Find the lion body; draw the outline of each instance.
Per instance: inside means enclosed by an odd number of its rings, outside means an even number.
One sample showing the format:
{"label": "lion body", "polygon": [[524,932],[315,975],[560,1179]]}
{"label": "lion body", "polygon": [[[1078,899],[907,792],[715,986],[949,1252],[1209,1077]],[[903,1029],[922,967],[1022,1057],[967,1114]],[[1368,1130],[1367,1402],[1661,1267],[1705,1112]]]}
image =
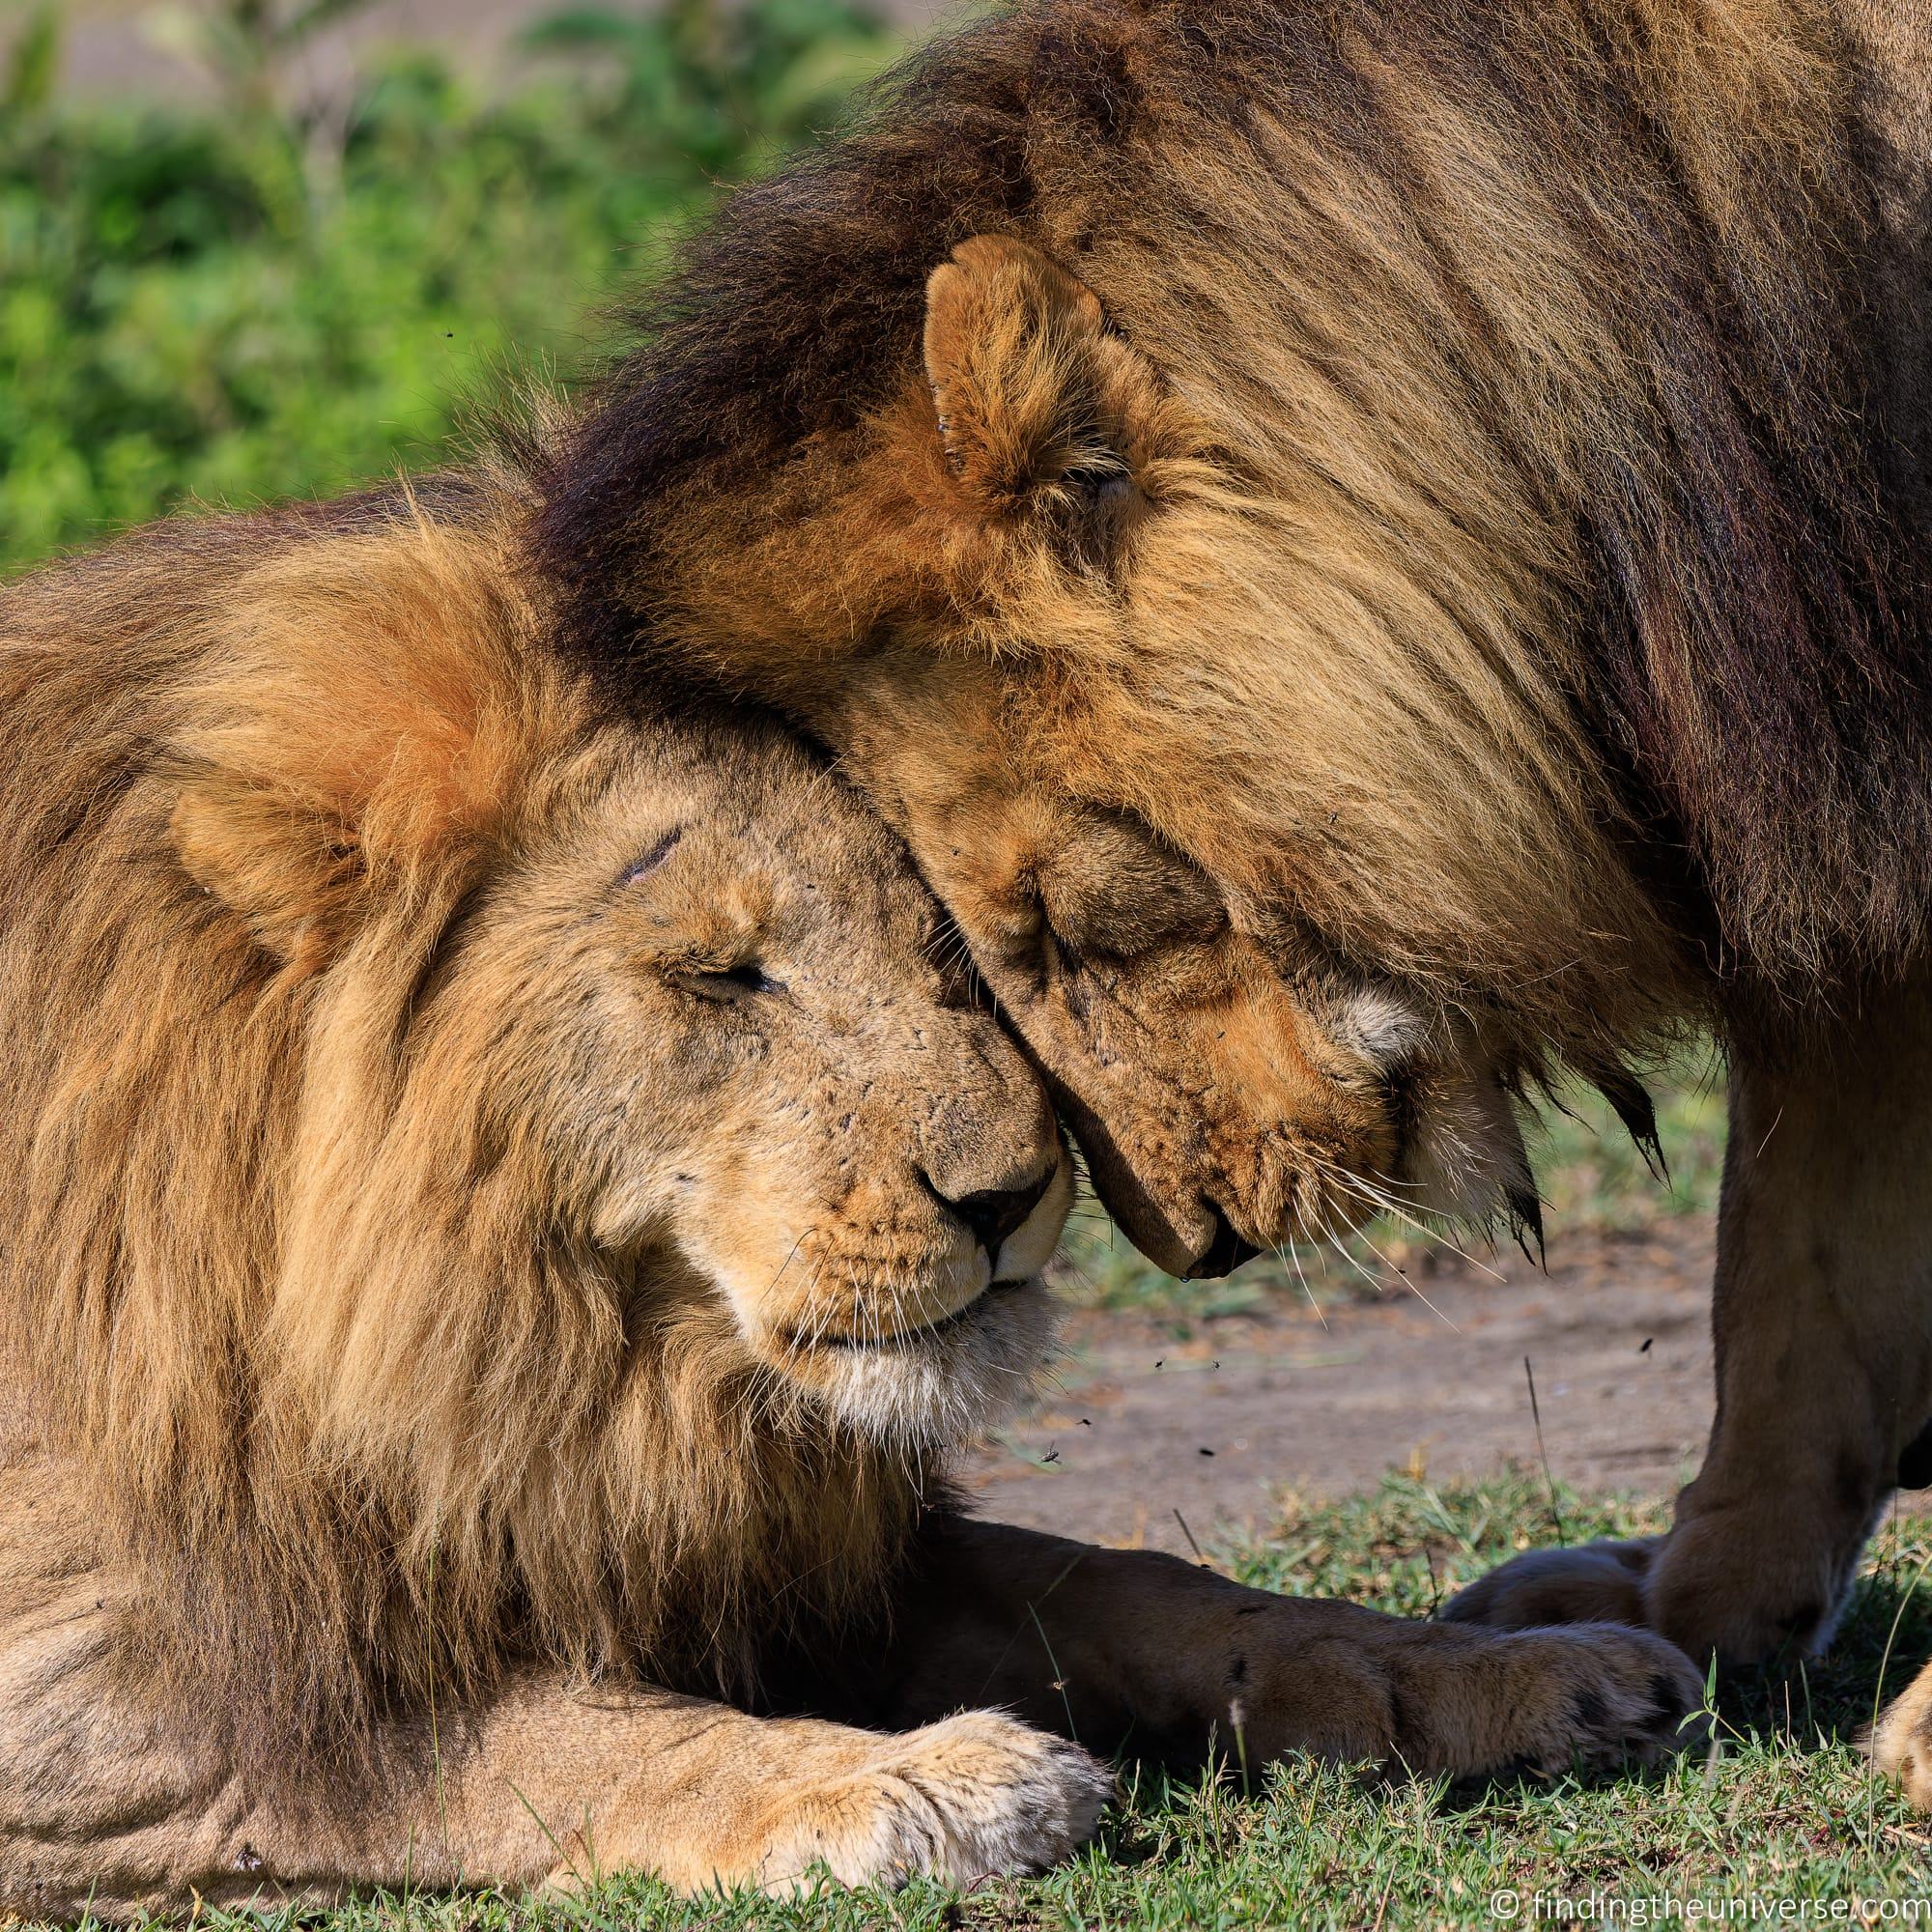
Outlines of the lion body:
{"label": "lion body", "polygon": [[[710,1362],[696,1334],[673,1342],[644,1387],[613,1382],[609,1323],[586,1285],[574,1317],[545,1273],[543,1169],[465,1147],[448,1122],[397,1102],[393,1042],[440,932],[479,883],[474,866],[428,867],[343,966],[304,970],[329,900],[301,867],[263,883],[260,904],[290,902],[303,933],[283,962],[181,860],[184,778],[261,695],[265,658],[289,645],[291,709],[389,651],[475,685],[484,715],[448,738],[450,794],[398,810],[554,810],[536,773],[592,791],[601,761],[584,709],[529,645],[531,618],[503,561],[505,504],[479,493],[450,520],[407,526],[371,504],[320,533],[301,519],[189,526],[9,592],[4,642],[6,978],[0,1046],[13,1076],[6,1153],[8,1378],[52,1440],[71,1446],[105,1552],[130,1551],[193,1616],[129,1619],[128,1645],[189,1700],[226,1695],[271,1765],[305,1734],[346,1743],[383,1708],[472,1690],[531,1644],[589,1667],[648,1663],[661,1682],[747,1682],[780,1587],[807,1624],[868,1599],[916,1501],[891,1457],[847,1438],[761,1430],[750,1373]],[[362,1363],[342,1384],[368,1412],[331,1417],[330,1429],[411,1471],[391,1488],[359,1469],[319,1474],[310,1352]],[[466,1336],[446,1296],[471,1259],[448,1247],[458,1209],[439,1174],[479,1176],[462,1209],[529,1271],[504,1275]],[[344,1251],[413,1224],[412,1271],[371,1250],[388,1300],[378,1328],[335,1288]],[[357,726],[346,705],[312,717],[321,739],[311,810],[329,812],[323,772]],[[452,1086],[493,1079],[484,1038],[434,1070]],[[492,1356],[502,1392],[438,1388],[439,1377],[474,1378]],[[618,1464],[650,1472],[642,1489],[613,1492]]]}
{"label": "lion body", "polygon": [[[996,1719],[910,1749],[942,1781],[1004,1772],[992,1835],[905,1839],[872,1741],[809,1723],[770,1746],[724,1723],[684,1806],[654,1790],[653,1749],[719,1728],[721,1690],[749,1704],[786,1657],[879,1626],[914,1523],[937,1496],[916,1443],[873,1423],[919,1410],[835,1363],[829,1406],[767,1358],[634,1193],[665,1162],[671,1203],[727,1188],[740,1225],[709,1242],[717,1270],[771,1284],[771,1319],[821,1329],[919,1320],[918,1214],[881,1218],[853,1154],[888,1127],[918,1149],[928,1189],[1063,1154],[1032,1079],[979,1015],[923,1009],[937,980],[919,945],[927,904],[871,822],[757,722],[611,723],[545,647],[512,552],[528,495],[507,468],[326,507],[164,526],[0,595],[7,783],[0,791],[7,1256],[0,1273],[0,1903],[51,1916],[430,1877],[562,1875],[555,1841],[594,1814],[679,1884],[786,1875],[813,1860],[1025,1862],[1091,1819],[1098,1795],[1086,1762]],[[852,999],[871,997],[887,1022],[834,1017],[829,1063],[801,1029],[749,1056],[729,1047],[733,960],[799,890],[764,836],[798,853],[847,925],[809,907]],[[1039,1318],[1002,1311],[980,1322],[1013,1346],[951,1340],[931,1367],[947,1427],[969,1426],[975,1347],[1004,1402],[1030,1367]],[[950,1084],[929,1123],[909,1113],[898,1012]],[[1063,1211],[1059,1178],[988,1252],[1045,1256]],[[811,1276],[786,1299],[756,1224],[813,1207],[823,1218],[774,1235]],[[867,1313],[828,1286],[849,1258],[862,1293],[878,1274],[860,1236],[888,1271]],[[857,1776],[846,1818],[812,1795]],[[865,1175],[891,1183],[893,1160],[873,1144]]]}

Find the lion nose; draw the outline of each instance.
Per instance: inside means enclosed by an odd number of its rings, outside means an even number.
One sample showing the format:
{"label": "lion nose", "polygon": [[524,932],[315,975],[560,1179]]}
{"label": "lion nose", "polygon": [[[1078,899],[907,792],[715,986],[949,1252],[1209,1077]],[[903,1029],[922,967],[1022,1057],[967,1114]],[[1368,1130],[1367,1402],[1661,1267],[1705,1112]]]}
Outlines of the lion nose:
{"label": "lion nose", "polygon": [[1035,1181],[1017,1188],[980,1190],[953,1198],[939,1194],[947,1208],[965,1222],[989,1257],[996,1257],[1003,1242],[1025,1222],[1045,1194],[1055,1175],[1051,1167]]}

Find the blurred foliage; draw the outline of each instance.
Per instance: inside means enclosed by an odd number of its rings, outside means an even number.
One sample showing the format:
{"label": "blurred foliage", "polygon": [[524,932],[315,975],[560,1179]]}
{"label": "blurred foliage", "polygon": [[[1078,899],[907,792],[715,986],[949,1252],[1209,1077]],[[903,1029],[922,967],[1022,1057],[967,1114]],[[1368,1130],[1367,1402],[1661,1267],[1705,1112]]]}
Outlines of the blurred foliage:
{"label": "blurred foliage", "polygon": [[0,570],[195,499],[224,504],[329,494],[395,468],[436,461],[474,398],[500,390],[506,372],[580,370],[600,332],[583,319],[617,288],[648,277],[719,189],[825,128],[847,94],[895,53],[898,41],[860,0],[675,0],[665,10],[572,7],[529,30],[506,84],[485,87],[428,51],[390,53],[332,110],[290,105],[277,75],[307,37],[355,9],[357,0],[217,0],[158,21],[210,77],[198,100],[79,102],[62,94],[57,6],[0,13]]}
{"label": "blurred foliage", "polygon": [[603,59],[609,63],[604,112],[626,127],[652,129],[659,147],[685,166],[724,180],[744,173],[748,159],[797,145],[837,118],[855,82],[874,74],[897,49],[873,14],[839,0],[770,0],[743,9],[721,7],[716,0],[667,0],[660,11],[626,14],[608,7],[569,7],[537,23],[525,39],[532,50]]}
{"label": "blurred foliage", "polygon": [[284,112],[279,84],[284,68],[317,34],[332,24],[367,11],[371,0],[297,0],[293,5],[280,5],[274,0],[182,0],[177,4],[156,7],[148,17],[149,37],[198,64],[218,84],[230,106],[248,112]]}

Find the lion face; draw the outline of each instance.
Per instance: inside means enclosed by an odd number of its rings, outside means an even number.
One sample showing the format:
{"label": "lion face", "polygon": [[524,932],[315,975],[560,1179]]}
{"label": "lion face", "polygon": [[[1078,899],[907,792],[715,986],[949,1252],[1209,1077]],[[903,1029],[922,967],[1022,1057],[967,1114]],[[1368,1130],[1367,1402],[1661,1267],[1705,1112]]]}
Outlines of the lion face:
{"label": "lion face", "polygon": [[540,1143],[560,1214],[624,1287],[628,1326],[696,1322],[863,1429],[896,1437],[948,1440],[1008,1406],[1037,1366],[1049,1332],[1041,1276],[1070,1202],[1070,1173],[1049,1105],[1016,1050],[932,955],[936,909],[899,850],[857,801],[769,730],[717,724],[605,751],[614,769],[529,834],[504,874],[489,883],[416,1024],[422,1055],[472,1065],[487,1041],[484,1139]]}
{"label": "lion face", "polygon": [[719,712],[672,723],[612,720],[548,656],[493,549],[419,523],[267,564],[249,580],[245,630],[188,696],[172,838],[186,875],[246,923],[249,956],[270,959],[308,1011],[288,1209],[267,1349],[358,1455],[372,1406],[357,1397],[423,1349],[441,1351],[457,1437],[491,1405],[498,1339],[572,1334],[582,1354],[586,1413],[622,1418],[641,1396],[618,1374],[622,1362],[701,1362],[704,1387],[753,1386],[785,1430],[783,1396],[812,1400],[843,1425],[895,1439],[945,1440],[1011,1403],[1039,1360],[1049,1326],[1040,1277],[1071,1198],[1068,1163],[1049,1102],[1016,1048],[931,952],[938,908],[875,815],[774,725]]}

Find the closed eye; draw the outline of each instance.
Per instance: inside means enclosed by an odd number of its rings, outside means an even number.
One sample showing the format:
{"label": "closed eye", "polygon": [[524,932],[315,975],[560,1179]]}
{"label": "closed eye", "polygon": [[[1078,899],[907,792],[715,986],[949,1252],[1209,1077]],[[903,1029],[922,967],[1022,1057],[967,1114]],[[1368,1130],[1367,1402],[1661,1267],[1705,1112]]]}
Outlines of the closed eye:
{"label": "closed eye", "polygon": [[708,968],[685,967],[669,975],[674,983],[698,997],[722,1003],[733,1002],[756,996],[782,994],[786,989],[784,983],[772,977],[753,961],[729,967]]}
{"label": "closed eye", "polygon": [[638,883],[654,871],[666,861],[683,836],[682,828],[673,828],[644,854],[628,866],[620,876],[620,883],[627,886]]}

